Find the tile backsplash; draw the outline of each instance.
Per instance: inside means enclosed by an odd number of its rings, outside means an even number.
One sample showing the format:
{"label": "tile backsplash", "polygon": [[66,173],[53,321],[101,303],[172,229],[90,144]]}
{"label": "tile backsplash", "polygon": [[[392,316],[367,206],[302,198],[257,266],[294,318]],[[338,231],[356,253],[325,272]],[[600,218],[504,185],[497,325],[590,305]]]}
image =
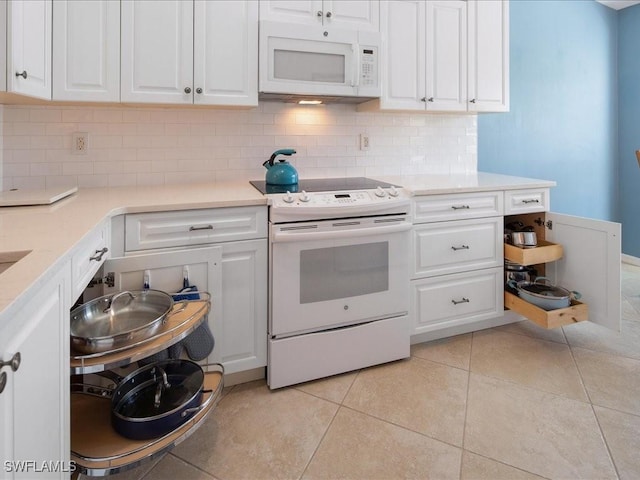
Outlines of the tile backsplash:
{"label": "tile backsplash", "polygon": [[[92,187],[188,183],[233,179],[263,179],[265,170],[261,165],[277,148],[294,148],[298,152],[291,160],[301,176],[306,178],[400,174],[439,174],[476,172],[477,166],[477,115],[441,115],[357,112],[355,105],[334,105],[307,107],[275,102],[261,102],[259,106],[250,110],[113,106],[66,106],[0,105],[0,180],[4,191],[13,188],[31,189],[58,186]],[[85,154],[74,154],[71,149],[73,132],[88,132],[88,148]],[[369,134],[370,149],[360,150],[360,133]]]}

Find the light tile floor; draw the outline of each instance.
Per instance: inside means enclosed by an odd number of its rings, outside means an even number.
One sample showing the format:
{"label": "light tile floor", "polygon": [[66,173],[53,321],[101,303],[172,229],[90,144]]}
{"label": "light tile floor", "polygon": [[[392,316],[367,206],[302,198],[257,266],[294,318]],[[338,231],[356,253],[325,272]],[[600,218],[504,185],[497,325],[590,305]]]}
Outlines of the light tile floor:
{"label": "light tile floor", "polygon": [[440,479],[640,479],[640,268],[624,264],[623,268],[622,333],[613,333],[588,321],[551,331],[541,330],[529,321],[413,346],[412,358],[271,392],[263,380],[229,388],[208,421],[193,435],[160,460],[119,475],[118,479],[397,479],[401,478]]}

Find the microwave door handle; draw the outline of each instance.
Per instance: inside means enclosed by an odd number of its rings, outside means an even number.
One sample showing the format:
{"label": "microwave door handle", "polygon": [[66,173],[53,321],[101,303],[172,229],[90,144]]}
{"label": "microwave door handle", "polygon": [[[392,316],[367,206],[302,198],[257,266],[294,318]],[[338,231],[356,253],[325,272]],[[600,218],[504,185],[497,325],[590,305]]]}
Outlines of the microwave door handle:
{"label": "microwave door handle", "polygon": [[353,67],[352,70],[352,77],[351,86],[355,88],[359,87],[360,54],[359,56],[360,49],[358,44],[352,44],[352,49],[353,53],[356,58],[354,62],[352,62]]}

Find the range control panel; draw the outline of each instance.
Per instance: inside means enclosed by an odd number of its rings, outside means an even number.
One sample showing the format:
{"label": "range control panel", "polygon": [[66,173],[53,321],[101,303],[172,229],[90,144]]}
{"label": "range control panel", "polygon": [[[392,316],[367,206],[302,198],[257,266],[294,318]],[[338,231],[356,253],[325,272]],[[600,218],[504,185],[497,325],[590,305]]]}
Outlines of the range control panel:
{"label": "range control panel", "polygon": [[297,208],[314,207],[330,207],[366,205],[388,203],[394,200],[399,200],[407,198],[406,194],[402,190],[395,187],[385,188],[379,187],[374,190],[342,191],[338,192],[315,192],[311,193],[303,191],[296,193],[291,193],[275,194],[269,195],[271,205],[279,207],[293,207]]}

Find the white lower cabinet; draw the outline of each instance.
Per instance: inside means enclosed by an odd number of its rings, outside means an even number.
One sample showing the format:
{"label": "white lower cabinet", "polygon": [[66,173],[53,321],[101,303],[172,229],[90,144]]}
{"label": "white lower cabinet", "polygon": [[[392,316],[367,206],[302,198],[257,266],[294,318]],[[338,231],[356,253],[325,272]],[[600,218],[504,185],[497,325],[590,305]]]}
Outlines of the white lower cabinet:
{"label": "white lower cabinet", "polygon": [[57,274],[38,289],[26,306],[0,327],[0,360],[7,362],[19,354],[20,362],[14,372],[10,365],[0,369],[0,375],[6,383],[0,394],[0,458],[4,462],[0,468],[0,479],[27,478],[68,478],[70,473],[69,412],[69,306],[70,265],[66,262],[60,268]]}
{"label": "white lower cabinet", "polygon": [[420,196],[414,198],[412,208],[414,226],[412,234],[410,290],[411,294],[410,313],[413,329],[413,343],[472,330],[477,322],[502,317],[504,308],[503,297],[503,192],[478,192],[473,193]]}
{"label": "white lower cabinet", "polygon": [[[208,322],[215,341],[215,347],[207,361],[223,364],[227,375],[265,367],[267,362],[267,267],[266,208],[247,207],[245,208],[202,210],[202,214],[206,216],[206,226],[217,223],[221,218],[229,231],[214,229],[227,240],[247,236],[247,228],[263,238],[215,243],[210,243],[214,237],[200,237],[201,244],[184,247],[129,251],[122,257],[109,259],[104,266],[104,276],[113,278],[113,284],[104,288],[106,294],[122,290],[138,290],[143,288],[146,273],[150,288],[171,292],[176,292],[183,288],[183,277],[186,272],[191,285],[210,293],[212,305]],[[173,237],[177,221],[190,226],[199,211],[186,211],[181,215],[171,212],[128,216],[149,225],[162,225],[164,221],[171,223],[172,228],[162,230],[155,239],[162,244],[164,236]],[[129,244],[140,245],[140,238],[134,242],[127,232]],[[192,230],[194,236],[210,230]],[[145,229],[137,229],[137,235],[144,235]],[[128,217],[125,224],[132,225]]]}

